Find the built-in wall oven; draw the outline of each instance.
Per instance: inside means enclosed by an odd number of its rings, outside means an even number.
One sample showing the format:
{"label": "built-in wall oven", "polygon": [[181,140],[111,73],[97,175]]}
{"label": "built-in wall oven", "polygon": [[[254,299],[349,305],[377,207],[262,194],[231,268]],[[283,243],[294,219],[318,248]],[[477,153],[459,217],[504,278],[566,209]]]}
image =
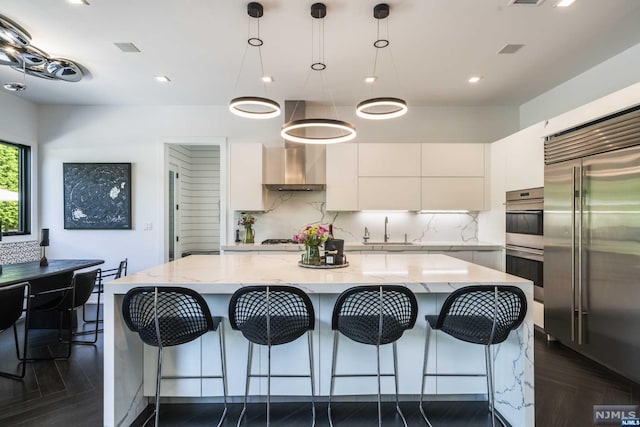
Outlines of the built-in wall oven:
{"label": "built-in wall oven", "polygon": [[506,272],[521,277],[531,280],[534,284],[534,299],[540,302],[544,301],[543,275],[544,251],[543,224],[544,189],[536,188],[506,192]]}

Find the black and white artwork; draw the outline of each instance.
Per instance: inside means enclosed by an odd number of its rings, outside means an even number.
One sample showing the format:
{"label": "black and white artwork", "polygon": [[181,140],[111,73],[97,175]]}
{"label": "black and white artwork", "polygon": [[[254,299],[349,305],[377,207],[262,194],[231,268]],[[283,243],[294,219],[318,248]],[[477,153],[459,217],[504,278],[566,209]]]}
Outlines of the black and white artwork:
{"label": "black and white artwork", "polygon": [[64,229],[131,229],[131,163],[63,163],[64,199]]}

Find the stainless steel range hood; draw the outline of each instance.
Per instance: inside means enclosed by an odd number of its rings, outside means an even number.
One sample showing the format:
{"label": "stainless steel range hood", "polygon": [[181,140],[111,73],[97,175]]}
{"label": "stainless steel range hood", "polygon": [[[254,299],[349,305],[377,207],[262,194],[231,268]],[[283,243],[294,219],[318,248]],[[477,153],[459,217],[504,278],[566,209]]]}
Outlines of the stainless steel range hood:
{"label": "stainless steel range hood", "polygon": [[[315,183],[311,180],[307,180],[307,167],[306,163],[307,157],[307,145],[286,140],[284,140],[284,182],[264,184],[268,190],[279,191],[320,191],[325,189],[325,185],[320,183]],[[285,101],[284,110],[285,121],[299,120],[305,118],[306,101]]]}

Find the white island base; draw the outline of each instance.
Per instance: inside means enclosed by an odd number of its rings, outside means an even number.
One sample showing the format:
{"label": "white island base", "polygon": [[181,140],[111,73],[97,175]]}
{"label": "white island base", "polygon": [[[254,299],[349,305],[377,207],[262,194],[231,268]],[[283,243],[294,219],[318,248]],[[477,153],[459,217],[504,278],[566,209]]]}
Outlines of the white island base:
{"label": "white island base", "polygon": [[[141,413],[155,393],[156,348],[144,346],[138,336],[127,329],[122,318],[121,307],[123,296],[131,287],[144,285],[185,286],[203,294],[214,316],[228,317],[228,304],[232,293],[243,285],[286,284],[300,287],[310,295],[316,314],[316,327],[313,333],[316,393],[321,399],[329,394],[333,332],[330,327],[334,302],[341,292],[353,286],[369,284],[404,284],[416,294],[419,307],[418,319],[414,328],[406,332],[398,342],[399,390],[402,399],[416,401],[420,392],[426,322],[423,316],[437,313],[447,295],[457,288],[478,284],[505,284],[517,286],[524,290],[530,308],[522,325],[503,343],[494,347],[496,392],[496,408],[512,426],[534,426],[534,400],[532,283],[523,279],[443,255],[405,254],[348,255],[349,267],[337,269],[306,269],[298,266],[299,255],[279,254],[275,255],[193,255],[108,283],[105,287],[104,358],[104,426],[127,426]],[[431,335],[428,373],[485,373],[483,346],[464,343],[437,331]],[[217,336],[210,333],[191,343],[166,349],[162,375],[214,375],[221,372]],[[485,377],[427,377],[426,399],[486,400]],[[244,394],[247,348],[247,340],[237,331],[233,331],[225,319],[228,390],[232,401],[239,401]],[[207,402],[221,400],[222,387],[218,379],[182,379],[162,381],[162,396]],[[336,373],[376,373],[375,347],[363,345],[341,337]],[[272,373],[308,374],[307,342],[301,339],[293,343],[274,347],[272,351]],[[377,387],[375,378],[336,379],[335,395],[343,399],[376,400]],[[309,379],[272,379],[272,396],[285,396],[292,399],[307,399],[310,394]],[[266,373],[266,348],[254,353],[253,372]],[[391,345],[381,347],[381,372],[392,372]],[[266,380],[253,379],[250,395],[266,395]],[[393,378],[382,378],[383,395],[393,395]]]}

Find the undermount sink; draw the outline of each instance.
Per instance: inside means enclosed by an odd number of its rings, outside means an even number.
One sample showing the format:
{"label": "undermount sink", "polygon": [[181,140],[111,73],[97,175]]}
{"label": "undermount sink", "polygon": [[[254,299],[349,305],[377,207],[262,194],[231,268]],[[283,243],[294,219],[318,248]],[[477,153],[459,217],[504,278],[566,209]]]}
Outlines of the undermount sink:
{"label": "undermount sink", "polygon": [[363,242],[363,244],[368,245],[411,245],[414,243],[408,242],[392,242],[372,241],[366,241],[368,242]]}

